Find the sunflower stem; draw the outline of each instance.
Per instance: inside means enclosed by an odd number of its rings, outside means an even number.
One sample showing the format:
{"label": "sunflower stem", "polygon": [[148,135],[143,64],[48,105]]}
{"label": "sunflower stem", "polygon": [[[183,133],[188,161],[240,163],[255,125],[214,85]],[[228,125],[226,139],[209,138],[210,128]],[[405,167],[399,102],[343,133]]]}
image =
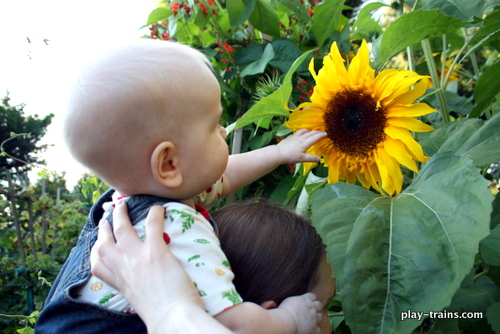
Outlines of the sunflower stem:
{"label": "sunflower stem", "polygon": [[441,115],[444,123],[449,123],[449,113],[444,92],[442,88],[441,83],[439,79],[435,62],[432,56],[432,51],[429,39],[425,39],[421,41],[423,50],[430,75],[431,75],[431,80],[433,84],[436,89],[436,93],[438,98],[438,101],[440,108]]}
{"label": "sunflower stem", "polygon": [[446,87],[447,86],[447,82],[445,78],[445,70],[446,66],[445,64],[447,60],[447,48],[446,35],[442,35],[442,40],[443,46],[441,66],[441,85],[442,87]]}
{"label": "sunflower stem", "polygon": [[411,71],[415,71],[415,66],[414,51],[412,46],[408,46],[407,49],[408,66],[408,70]]}

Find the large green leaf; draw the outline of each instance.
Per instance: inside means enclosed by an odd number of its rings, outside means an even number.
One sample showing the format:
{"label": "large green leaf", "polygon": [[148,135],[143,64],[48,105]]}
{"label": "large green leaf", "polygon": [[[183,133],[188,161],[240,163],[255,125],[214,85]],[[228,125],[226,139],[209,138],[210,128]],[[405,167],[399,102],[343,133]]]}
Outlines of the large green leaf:
{"label": "large green leaf", "polygon": [[341,21],[341,14],[343,7],[344,0],[326,0],[319,4],[314,7],[314,13],[312,30],[317,40],[318,46],[322,46],[330,34],[336,30],[339,26]]}
{"label": "large green leaf", "polygon": [[275,11],[270,4],[263,0],[257,0],[254,9],[250,15],[249,20],[255,28],[262,32],[271,36],[280,37],[279,19]]}
{"label": "large green leaf", "polygon": [[422,6],[427,10],[439,9],[441,11],[450,16],[452,16],[465,22],[472,21],[474,17],[482,18],[482,17],[485,0],[473,0],[475,1],[467,0],[421,0]]}
{"label": "large green leaf", "polygon": [[500,131],[497,130],[500,128],[500,114],[497,114],[489,120],[485,122],[478,119],[468,119],[442,125],[434,131],[424,134],[418,134],[423,139],[420,141],[427,155],[431,155],[437,152],[452,152],[458,155],[464,155],[471,158],[476,166],[481,166],[500,161]]}
{"label": "large green leaf", "polygon": [[236,122],[235,128],[239,128],[251,123],[255,122],[263,118],[273,116],[282,116],[287,117],[290,112],[283,107],[283,103],[289,100],[290,95],[292,91],[292,85],[291,80],[293,74],[299,66],[313,50],[309,50],[303,54],[295,61],[285,76],[283,83],[278,89],[255,104]]}
{"label": "large green leaf", "polygon": [[476,104],[471,112],[470,117],[476,117],[480,115],[488,106],[500,92],[500,80],[498,80],[500,73],[500,61],[497,61],[484,72],[479,79],[476,84],[474,91],[474,96]]}
{"label": "large green leaf", "polygon": [[425,11],[421,9],[404,14],[390,25],[384,33],[381,39],[379,52],[377,58],[376,66],[379,70],[391,57],[404,50],[407,47],[419,42],[426,38],[443,35],[459,28],[463,25],[462,21],[456,19],[434,11]]}
{"label": "large green leaf", "polygon": [[421,322],[414,319],[401,320],[401,312],[407,311],[422,312],[437,311],[448,305],[461,282],[472,266],[479,242],[488,234],[492,195],[486,186],[486,181],[468,158],[456,156],[448,152],[435,154],[424,166],[412,184],[397,197],[382,196],[360,187],[344,183],[332,184],[316,192],[312,198],[312,220],[327,246],[329,260],[333,267],[343,305],[346,321],[354,333],[409,333]]}

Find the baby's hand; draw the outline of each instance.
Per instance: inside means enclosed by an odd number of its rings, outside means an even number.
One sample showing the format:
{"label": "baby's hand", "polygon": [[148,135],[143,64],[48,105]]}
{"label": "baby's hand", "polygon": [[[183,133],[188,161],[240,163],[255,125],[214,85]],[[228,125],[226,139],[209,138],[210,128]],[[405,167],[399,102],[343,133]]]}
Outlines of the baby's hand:
{"label": "baby's hand", "polygon": [[291,164],[303,162],[319,162],[320,158],[315,155],[305,153],[311,146],[321,139],[325,138],[327,134],[321,131],[312,131],[305,129],[301,129],[293,135],[289,136],[276,145],[280,150],[282,156],[285,163]]}
{"label": "baby's hand", "polygon": [[288,311],[294,319],[297,326],[297,334],[319,334],[321,329],[317,326],[322,320],[322,304],[317,299],[316,295],[312,293],[305,293],[307,294],[287,298],[280,304],[279,308]]}

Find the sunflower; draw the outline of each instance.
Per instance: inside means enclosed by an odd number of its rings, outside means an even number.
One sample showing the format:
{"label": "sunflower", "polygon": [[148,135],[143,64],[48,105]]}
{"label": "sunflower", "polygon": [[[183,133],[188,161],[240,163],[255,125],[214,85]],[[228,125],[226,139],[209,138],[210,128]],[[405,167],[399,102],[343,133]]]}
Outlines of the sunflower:
{"label": "sunflower", "polygon": [[[314,69],[314,59],[310,62],[309,69],[316,83],[309,102],[301,103],[291,114],[285,125],[294,131],[304,128],[312,130],[326,131],[327,136],[316,143],[306,152],[321,156],[321,160],[328,169],[328,182],[333,184],[343,179],[352,184],[358,180],[364,188],[374,187],[377,191],[391,195],[401,192],[403,180],[400,164],[418,173],[416,161],[423,162],[428,160],[421,147],[414,139],[410,131],[422,132],[434,129],[416,118],[436,111],[424,103],[412,103],[424,93],[429,85],[429,77],[417,75],[414,71],[390,69],[380,72],[377,76],[369,64],[369,52],[367,44],[364,40],[348,69],[344,65],[336,43],[332,44],[330,52],[323,60],[323,66],[317,74]],[[305,173],[309,172],[315,163],[304,163]]]}

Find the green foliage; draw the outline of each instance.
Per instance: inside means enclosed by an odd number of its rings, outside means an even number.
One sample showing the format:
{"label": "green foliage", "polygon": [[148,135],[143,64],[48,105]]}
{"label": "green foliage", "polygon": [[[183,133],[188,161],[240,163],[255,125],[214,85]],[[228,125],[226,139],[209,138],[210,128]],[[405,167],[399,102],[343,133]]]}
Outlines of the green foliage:
{"label": "green foliage", "polygon": [[[16,211],[11,210],[13,203],[8,200],[7,194],[0,193],[0,242],[3,246],[0,250],[0,315],[0,328],[3,333],[31,333],[37,314],[41,310],[50,287],[70,251],[76,243],[78,235],[86,219],[87,211],[82,209],[82,203],[66,190],[64,177],[55,173],[47,171],[40,173],[41,178],[31,187],[23,188],[13,180],[13,185],[16,192]],[[16,225],[19,226],[20,234],[16,234]],[[20,316],[23,314],[32,314],[29,316]]]}
{"label": "green foliage", "polygon": [[[353,312],[346,313],[346,321],[354,333],[381,332],[409,333],[421,323],[416,319],[401,320],[401,312],[410,310],[414,312],[427,312],[431,310],[440,310],[449,305],[464,276],[470,272],[479,241],[488,235],[492,196],[486,185],[486,181],[469,159],[447,152],[434,155],[426,164],[410,186],[398,196],[392,197],[379,195],[358,186],[342,183],[330,185],[316,192],[312,199],[313,221],[328,247],[329,260],[335,269],[339,285],[345,288],[341,290],[343,305]],[[363,321],[357,320],[359,314],[363,314]],[[456,178],[457,173],[462,177]]]}
{"label": "green foliage", "polygon": [[[48,115],[40,120],[37,115],[33,116],[25,116],[23,110],[25,105],[11,106],[9,103],[10,98],[7,94],[0,103],[0,142],[1,146],[0,167],[0,178],[4,178],[4,169],[13,168],[20,172],[27,171],[32,167],[31,163],[44,163],[36,154],[42,152],[46,147],[46,145],[37,146],[37,142],[45,135],[48,126],[51,122],[53,114]],[[23,134],[23,136],[16,136],[16,134]]]}
{"label": "green foliage", "polygon": [[390,25],[381,37],[378,55],[376,53],[376,66],[380,69],[387,61],[398,53],[402,51],[407,47],[415,44],[427,38],[439,36],[454,31],[462,26],[461,21],[437,12],[438,11],[425,11],[421,9],[403,15],[397,20]]}

